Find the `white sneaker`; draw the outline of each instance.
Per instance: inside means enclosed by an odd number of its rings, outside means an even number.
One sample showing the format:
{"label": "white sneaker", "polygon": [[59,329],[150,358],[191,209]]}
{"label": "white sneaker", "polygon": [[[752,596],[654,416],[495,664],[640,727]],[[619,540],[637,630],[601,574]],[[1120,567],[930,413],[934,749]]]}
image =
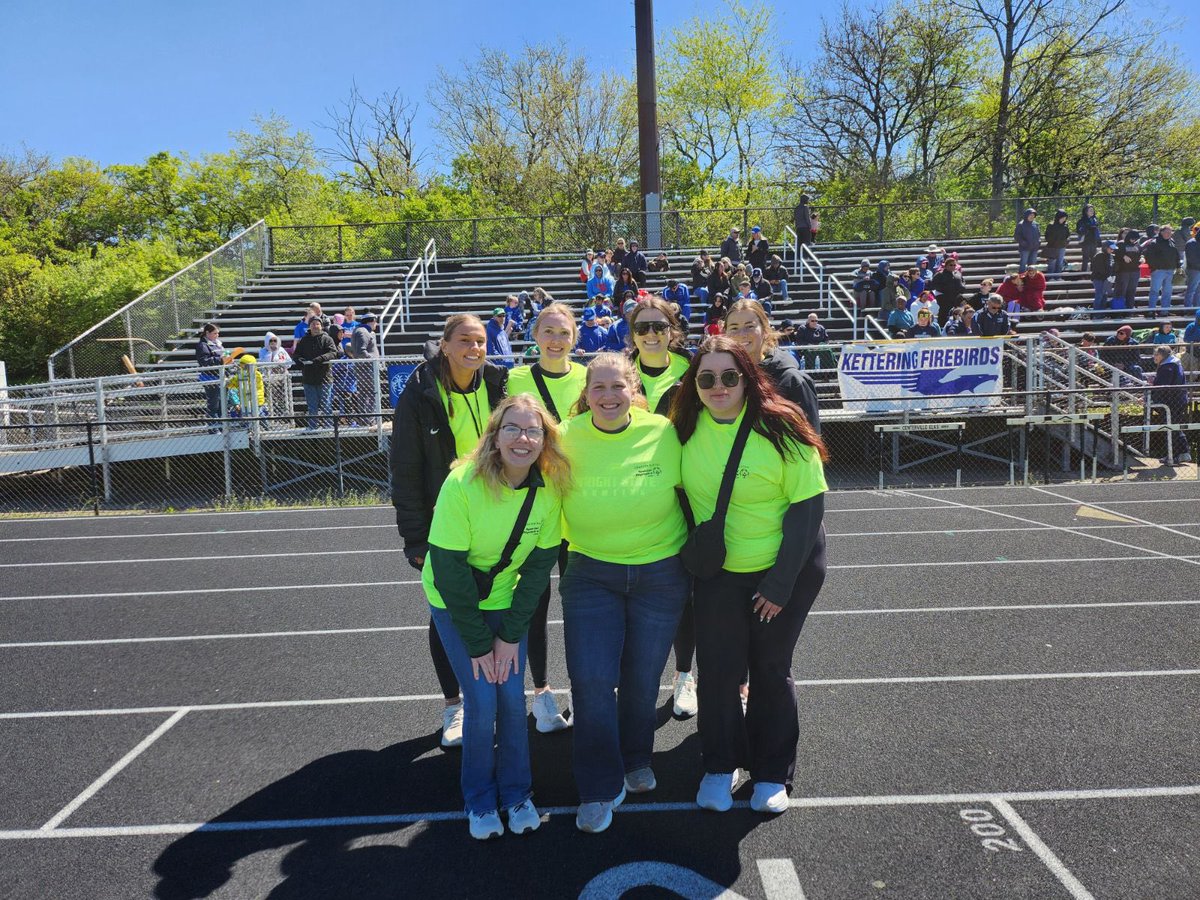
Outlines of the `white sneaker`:
{"label": "white sneaker", "polygon": [[656,786],[656,780],[652,767],[646,766],[628,773],[624,776],[624,785],[627,792],[635,794],[651,792]]}
{"label": "white sneaker", "polygon": [[749,689],[748,685],[742,685],[739,691],[741,706],[742,708],[743,716],[745,716],[747,710],[749,693]]}
{"label": "white sneaker", "polygon": [[468,813],[469,830],[472,837],[478,840],[485,840],[501,836],[504,829],[497,811],[482,813]]}
{"label": "white sneaker", "polygon": [[441,743],[442,747],[459,747],[462,743],[463,719],[463,704],[461,702],[444,708]]}
{"label": "white sneaker", "polygon": [[571,726],[559,711],[554,694],[549,690],[535,695],[532,705],[532,710],[535,717],[537,731],[541,733],[549,733],[559,731]]}
{"label": "white sneaker", "polygon": [[530,799],[507,809],[508,827],[510,832],[517,835],[537,830],[541,823],[540,815]]}
{"label": "white sneaker", "polygon": [[674,690],[674,714],[679,717],[688,718],[695,716],[698,710],[698,704],[696,692],[695,679],[691,672],[681,672],[676,674]]}
{"label": "white sneaker", "polygon": [[1181,464],[1186,463],[1191,463],[1193,460],[1192,456],[1190,452],[1186,452],[1176,457],[1176,461]]}
{"label": "white sneaker", "polygon": [[776,814],[786,811],[790,805],[789,799],[784,785],[777,783],[759,782],[755,784],[750,804],[752,809],[759,812],[766,812]]}
{"label": "white sneaker", "polygon": [[697,805],[704,809],[720,812],[728,811],[732,806],[732,792],[736,782],[737,772],[732,773],[713,773],[705,774],[700,784],[696,798]]}
{"label": "white sneaker", "polygon": [[576,823],[577,829],[586,833],[600,833],[604,831],[612,824],[612,811],[622,803],[626,796],[626,791],[623,786],[621,791],[613,801],[603,801],[582,803],[578,808]]}

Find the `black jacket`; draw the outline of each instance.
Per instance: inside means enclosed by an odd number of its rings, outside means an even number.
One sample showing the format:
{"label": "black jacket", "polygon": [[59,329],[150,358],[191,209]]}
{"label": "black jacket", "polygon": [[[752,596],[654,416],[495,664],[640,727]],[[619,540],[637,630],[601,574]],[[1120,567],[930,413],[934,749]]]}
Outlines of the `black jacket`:
{"label": "black jacket", "polygon": [[765,270],[770,254],[769,244],[765,239],[761,239],[755,244],[752,240],[747,243],[744,253],[744,257],[752,268],[759,268]]}
{"label": "black jacket", "polygon": [[720,244],[720,251],[721,257],[728,258],[732,263],[736,264],[742,260],[742,251],[739,243],[736,238],[729,236]]}
{"label": "black jacket", "polygon": [[786,350],[777,348],[766,356],[761,363],[763,370],[771,379],[776,389],[782,396],[802,409],[816,432],[821,434],[821,425],[818,399],[811,378],[801,370],[794,355]]}
{"label": "black jacket", "polygon": [[1065,221],[1060,221],[1057,219],[1045,229],[1045,245],[1047,249],[1055,249],[1066,248],[1069,242],[1070,231]]}
{"label": "black jacket", "polygon": [[1185,256],[1187,269],[1192,270],[1200,270],[1200,238],[1190,238],[1185,245]]}
{"label": "black jacket", "polygon": [[338,348],[331,336],[324,332],[320,334],[310,331],[298,343],[294,356],[296,362],[301,364],[302,382],[307,385],[318,385],[331,382],[333,376],[331,362],[338,357]]}
{"label": "black jacket", "polygon": [[1135,243],[1126,243],[1118,247],[1115,258],[1115,271],[1117,274],[1140,271],[1141,253],[1139,246]]}
{"label": "black jacket", "polygon": [[1179,267],[1180,256],[1172,240],[1157,236],[1153,241],[1148,243],[1144,250],[1144,259],[1152,270],[1173,270]]}
{"label": "black jacket", "polygon": [[691,268],[691,284],[692,288],[706,288],[709,275],[711,271],[711,262],[707,264],[698,256],[693,262]]}
{"label": "black jacket", "polygon": [[211,341],[203,337],[197,343],[195,349],[196,365],[203,368],[218,367],[222,365],[224,351],[220,341]]}
{"label": "black jacket", "polygon": [[[437,496],[456,456],[455,442],[446,410],[438,391],[437,374],[443,364],[441,356],[435,356],[417,368],[406,384],[395,408],[389,454],[392,485],[392,502],[396,509],[396,518],[408,558],[425,557],[428,547],[428,535]],[[486,386],[489,409],[494,409],[506,394],[508,369],[486,362],[481,372]]]}
{"label": "black jacket", "polygon": [[1115,256],[1111,255],[1105,250],[1102,249],[1092,257],[1091,264],[1092,280],[1098,281],[1102,281],[1116,274],[1115,261]]}

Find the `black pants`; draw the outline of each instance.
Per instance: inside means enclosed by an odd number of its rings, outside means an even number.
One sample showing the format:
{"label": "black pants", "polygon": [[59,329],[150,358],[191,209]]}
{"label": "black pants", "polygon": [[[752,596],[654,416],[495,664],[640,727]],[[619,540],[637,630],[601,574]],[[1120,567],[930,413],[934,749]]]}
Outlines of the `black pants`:
{"label": "black pants", "polygon": [[[547,667],[548,649],[547,618],[551,594],[549,583],[541,597],[528,631],[527,654],[528,667],[535,687],[539,689],[546,687],[548,683]],[[558,562],[560,579],[566,570],[568,554],[568,541],[563,541],[560,546]]]}
{"label": "black pants", "polygon": [[441,690],[445,699],[450,700],[459,697],[460,687],[431,616],[429,624],[428,635],[429,649]]}
{"label": "black pants", "polygon": [[[704,677],[697,681],[699,710],[698,722],[706,773],[727,773],[745,767],[756,782],[782,783],[791,791],[800,729],[791,669],[793,654],[805,619],[823,583],[826,566],[824,529],[796,581],[794,592],[773,622],[761,622],[753,610],[753,595],[764,573],[721,573],[712,580],[696,581],[694,593],[698,659]],[[747,708],[743,717],[739,686],[748,668],[751,687]]]}
{"label": "black pants", "polygon": [[674,640],[673,646],[677,672],[691,672],[696,647],[696,630],[694,614],[694,594],[689,592]]}

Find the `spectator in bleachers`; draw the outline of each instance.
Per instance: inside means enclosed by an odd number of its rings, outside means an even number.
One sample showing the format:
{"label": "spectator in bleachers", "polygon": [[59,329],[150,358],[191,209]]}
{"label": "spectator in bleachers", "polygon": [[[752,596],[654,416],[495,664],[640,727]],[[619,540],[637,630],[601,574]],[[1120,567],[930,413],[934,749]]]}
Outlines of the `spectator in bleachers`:
{"label": "spectator in bleachers", "polygon": [[989,295],[986,304],[975,317],[975,323],[980,335],[984,337],[1010,336],[1016,334],[1014,325],[1008,313],[1003,307],[1004,301],[998,291]]}
{"label": "spectator in bleachers", "polygon": [[955,307],[960,305],[967,292],[956,258],[947,258],[944,263],[942,269],[935,274],[930,284],[931,289],[936,293],[941,310],[938,320],[939,327],[944,326],[950,310]]}
{"label": "spectator in bleachers", "polygon": [[623,298],[627,292],[632,292],[634,297],[637,298],[640,287],[634,277],[632,270],[627,267],[623,266],[615,286],[614,293],[614,297]]}
{"label": "spectator in bleachers", "polygon": [[[1182,424],[1188,421],[1189,407],[1185,373],[1181,362],[1169,346],[1160,346],[1155,348],[1153,356],[1157,367],[1154,378],[1153,402],[1166,405],[1170,411],[1170,420],[1172,424]],[[1190,463],[1192,459],[1187,442],[1187,433],[1182,431],[1169,432],[1173,448],[1174,463]],[[1165,457],[1159,461],[1168,465],[1171,458]]]}
{"label": "spectator in bleachers", "polygon": [[1041,232],[1036,220],[1037,210],[1029,206],[1024,212],[1014,231],[1014,239],[1018,245],[1019,255],[1019,272],[1023,272],[1031,265],[1037,262],[1041,244]]}
{"label": "spectator in bleachers", "polygon": [[1111,310],[1133,310],[1136,306],[1136,294],[1140,273],[1141,256],[1140,235],[1136,230],[1130,229],[1125,234],[1116,253],[1115,262],[1115,282],[1111,305]]}
{"label": "spectator in bleachers", "polygon": [[684,335],[676,318],[662,298],[652,297],[637,304],[628,317],[631,355],[640,379],[641,391],[645,395],[649,411],[665,416],[675,386],[691,362],[684,345]]}
{"label": "spectator in bleachers", "polygon": [[364,425],[374,425],[376,420],[370,417],[376,413],[376,397],[378,390],[378,374],[373,361],[379,357],[379,348],[375,332],[377,318],[374,314],[366,313],[359,321],[351,337],[348,354],[355,362],[358,384],[357,402],[358,401],[357,413]]}
{"label": "spectator in bleachers", "polygon": [[1082,271],[1087,272],[1101,242],[1101,228],[1093,205],[1086,204],[1076,224],[1076,234],[1082,245]]}
{"label": "spectator in bleachers", "polygon": [[861,315],[877,304],[877,297],[870,259],[865,258],[860,261],[859,267],[851,273],[851,288],[856,306],[856,312]]}
{"label": "spectator in bleachers", "polygon": [[587,248],[584,259],[581,263],[579,273],[579,280],[586,284],[590,278],[594,275],[594,270],[596,263],[596,256],[593,250]]}
{"label": "spectator in bleachers", "polygon": [[886,313],[890,312],[891,306],[890,299],[895,295],[898,282],[897,277],[891,272],[889,259],[880,260],[871,276],[871,280],[875,298],[875,302],[880,308],[880,318],[885,317]]}
{"label": "spectator in bleachers", "polygon": [[1174,332],[1171,320],[1164,320],[1159,323],[1157,328],[1151,339],[1151,343],[1157,345],[1173,345],[1177,343],[1178,339],[1178,335]]}
{"label": "spectator in bleachers", "polygon": [[595,316],[597,325],[606,328],[610,328],[618,317],[614,307],[614,301],[602,295],[598,295],[586,305],[584,311],[591,310]]}
{"label": "spectator in bleachers", "polygon": [[795,345],[795,326],[791,319],[783,319],[777,332],[779,345],[785,347],[790,347]]}
{"label": "spectator in bleachers", "polygon": [[[264,378],[256,365],[256,358],[250,354],[244,354],[238,359],[238,363],[227,383],[226,388],[228,393],[229,415],[234,418],[247,418],[252,416],[267,416],[271,413],[268,407]],[[268,423],[264,422],[262,427],[268,427]],[[251,403],[251,394],[253,394],[253,407]]]}
{"label": "spectator in bleachers", "polygon": [[1133,338],[1132,327],[1128,325],[1123,325],[1103,343],[1102,357],[1108,364],[1138,379],[1143,378],[1143,370],[1140,364],[1140,355],[1138,347]]}
{"label": "spectator in bleachers", "polygon": [[646,256],[640,249],[638,241],[634,239],[629,242],[629,251],[623,261],[623,265],[630,270],[633,278],[639,287],[645,283],[650,270],[650,266]]}
{"label": "spectator in bleachers", "polygon": [[927,290],[919,297],[909,304],[909,310],[913,315],[915,319],[921,310],[927,310],[930,312],[932,321],[937,321],[940,311],[940,307],[939,302],[936,297],[932,292]]}
{"label": "spectator in bleachers", "polygon": [[916,325],[909,329],[905,336],[909,338],[942,337],[942,330],[932,318],[930,310],[922,308],[918,310],[916,318]]}
{"label": "spectator in bleachers", "polygon": [[770,256],[770,262],[763,272],[765,278],[771,286],[773,295],[779,296],[784,303],[788,303],[788,279],[790,275],[779,254]]}
{"label": "spectator in bleachers", "polygon": [[1200,370],[1200,310],[1196,310],[1194,321],[1187,325],[1183,334],[1183,340],[1185,347],[1184,361],[1188,369],[1193,371]]}
{"label": "spectator in bleachers", "polygon": [[613,297],[615,290],[615,281],[602,264],[595,264],[592,270],[592,276],[586,283],[587,299],[592,300],[598,297]]}
{"label": "spectator in bleachers", "polygon": [[1007,264],[1005,270],[1006,276],[996,291],[1010,309],[1015,305],[1019,306],[1021,296],[1024,284],[1024,275],[1018,264]]}
{"label": "spectator in bleachers", "polygon": [[[904,290],[907,294],[908,302],[916,298],[925,290],[925,282],[920,276],[920,270],[915,267],[909,269],[903,274],[897,277],[897,286]],[[891,295],[885,295],[887,298]]]}
{"label": "spectator in bleachers", "polygon": [[207,416],[211,421],[221,418],[221,376],[219,370],[224,361],[224,349],[219,337],[220,331],[216,324],[211,322],[204,325],[199,334],[195,350],[196,365],[201,369],[197,378],[203,386],[205,394]]}
{"label": "spectator in bleachers", "polygon": [[893,339],[904,337],[908,330],[915,325],[915,318],[909,310],[907,301],[898,293],[895,299],[895,307],[889,314],[887,321],[887,329]]}
{"label": "spectator in bleachers", "polygon": [[320,427],[329,427],[332,413],[332,364],[339,354],[338,347],[330,335],[326,333],[321,318],[314,315],[308,322],[307,331],[297,346],[294,358],[302,367],[301,375],[307,410],[307,430],[312,431]]}
{"label": "spectator in bleachers", "polygon": [[338,357],[332,362],[332,408],[335,416],[340,423],[344,422],[351,426],[358,426],[357,414],[359,409],[357,372],[353,360],[348,354],[348,344],[342,341],[342,328],[337,325],[331,325],[329,334],[339,349]]}
{"label": "spectator in bleachers", "polygon": [[504,310],[505,320],[510,332],[520,333],[523,328],[527,305],[532,302],[528,292],[522,291],[519,295],[509,294],[505,299]]}
{"label": "spectator in bleachers", "polygon": [[323,328],[327,328],[332,321],[323,314],[321,306],[318,302],[311,302],[308,306],[305,314],[294,328],[292,349],[293,357],[300,341],[306,334],[311,320],[315,317],[321,321]]}
{"label": "spectator in bleachers", "polygon": [[686,333],[690,327],[691,309],[691,298],[689,288],[674,278],[669,278],[666,287],[661,294],[668,303],[673,303],[678,306],[680,313],[680,319]]}
{"label": "spectator in bleachers", "polygon": [[1068,214],[1065,209],[1056,209],[1053,221],[1046,229],[1044,254],[1047,261],[1047,272],[1049,278],[1057,279],[1061,278],[1061,274],[1065,269],[1065,256],[1070,237],[1070,231],[1067,224]]}
{"label": "spectator in bleachers", "polygon": [[[808,313],[805,325],[795,331],[794,340],[796,345],[805,348],[801,352],[805,370],[835,368],[834,356],[829,347],[829,336],[827,330],[819,321],[818,313]],[[824,346],[824,349],[810,349]]]}
{"label": "spectator in bleachers", "polygon": [[732,264],[730,259],[722,257],[717,262],[708,280],[707,289],[709,303],[718,294],[729,295],[732,290],[731,280]]}
{"label": "spectator in bleachers", "polygon": [[964,337],[978,337],[980,333],[975,321],[975,311],[968,303],[958,309],[958,313],[949,323],[945,332],[945,336]]}
{"label": "spectator in bleachers", "polygon": [[967,299],[966,303],[971,306],[977,311],[984,308],[994,290],[994,281],[990,278],[985,278],[980,282],[978,290]]}
{"label": "spectator in bleachers", "polygon": [[583,313],[583,323],[580,329],[579,349],[586,353],[596,353],[604,349],[608,341],[608,328],[599,324],[598,316],[594,307],[587,307]]}
{"label": "spectator in bleachers", "polygon": [[1200,308],[1200,224],[1194,224],[1189,231],[1187,240],[1184,247],[1184,258],[1186,274],[1186,289],[1184,305],[1192,309]]}
{"label": "spectator in bleachers", "polygon": [[629,344],[629,318],[638,307],[638,301],[632,296],[627,296],[622,305],[620,318],[613,325],[608,328],[608,349],[618,352],[625,352]]}
{"label": "spectator in bleachers", "polygon": [[771,303],[773,296],[773,290],[771,284],[767,281],[761,268],[753,268],[749,282],[750,290],[764,305],[764,307]]}
{"label": "spectator in bleachers", "polygon": [[699,255],[694,259],[691,268],[691,289],[696,292],[697,298],[703,303],[707,303],[708,291],[708,280],[713,270],[713,263],[707,250],[701,250]]}
{"label": "spectator in bleachers", "polygon": [[762,235],[762,230],[760,226],[756,225],[751,228],[751,235],[745,249],[744,258],[751,268],[765,269],[769,255],[769,243]]}
{"label": "spectator in bleachers", "polygon": [[506,317],[506,307],[496,307],[493,311],[493,315],[486,325],[487,345],[487,354],[497,364],[510,369],[514,364],[510,335],[512,328],[512,324]]}
{"label": "spectator in bleachers", "polygon": [[1112,241],[1104,241],[1099,251],[1091,257],[1091,275],[1094,294],[1092,308],[1095,312],[1107,309],[1109,305],[1109,293],[1112,289],[1116,276],[1115,254],[1117,245]]}
{"label": "spectator in bleachers", "polygon": [[812,219],[813,212],[810,205],[812,199],[806,194],[801,194],[797,205],[794,210],[793,221],[794,231],[796,232],[798,244],[810,244],[814,242],[815,238]]}
{"label": "spectator in bleachers", "polygon": [[1023,283],[1019,299],[1021,310],[1029,312],[1037,312],[1043,310],[1045,306],[1045,292],[1047,283],[1040,264],[1035,264],[1028,267],[1024,274]]}
{"label": "spectator in bleachers", "polygon": [[711,296],[710,304],[705,313],[705,334],[710,335],[720,334],[725,316],[728,310],[727,296],[723,293],[718,293]]}
{"label": "spectator in bleachers", "polygon": [[924,253],[917,257],[916,264],[918,268],[922,272],[922,276],[927,282],[941,267],[945,258],[945,250],[935,243],[931,243],[926,248]]}
{"label": "spectator in bleachers", "polygon": [[610,266],[615,277],[619,276],[621,269],[625,265],[624,261],[627,254],[626,246],[626,242],[624,238],[618,238],[612,251]]}
{"label": "spectator in bleachers", "polygon": [[727,259],[732,263],[738,263],[742,261],[743,257],[740,242],[740,229],[735,226],[731,228],[730,235],[720,244],[720,253],[722,258]]}
{"label": "spectator in bleachers", "polygon": [[1171,306],[1173,277],[1180,264],[1180,256],[1173,239],[1173,227],[1168,224],[1162,226],[1155,237],[1143,245],[1144,258],[1150,269],[1150,290],[1147,308],[1152,311],[1160,307],[1165,310]]}
{"label": "spectator in bleachers", "polygon": [[[930,266],[929,261],[926,257],[922,256],[917,259],[916,264],[918,275],[923,284],[922,291],[927,288],[935,272]],[[916,294],[919,296],[920,291]]]}

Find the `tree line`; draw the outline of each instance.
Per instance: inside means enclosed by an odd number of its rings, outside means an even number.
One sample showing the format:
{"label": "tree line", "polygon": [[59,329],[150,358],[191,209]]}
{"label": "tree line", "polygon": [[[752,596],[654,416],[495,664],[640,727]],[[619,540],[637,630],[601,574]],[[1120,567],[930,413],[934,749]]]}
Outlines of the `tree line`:
{"label": "tree line", "polygon": [[[1200,125],[1195,75],[1161,39],[1163,22],[1143,22],[1130,0],[942,0],[838,8],[815,23],[815,53],[803,64],[780,47],[777,10],[764,0],[728,0],[710,16],[694,18],[660,36],[657,69],[664,207],[682,209],[790,205],[804,189],[822,205],[995,197],[995,215],[1009,215],[1000,197],[1194,188],[1200,181]],[[511,50],[485,48],[454,68],[440,69],[421,99],[396,90],[370,98],[353,85],[312,131],[271,115],[234,134],[231,151],[194,156],[162,151],[139,163],[106,166],[76,157],[55,161],[31,148],[0,155],[0,352],[14,381],[40,379],[50,351],[260,217],[274,224],[315,224],[627,210],[639,207],[634,73],[611,72],[556,39]],[[418,116],[427,116],[437,137],[422,147],[413,137]]]}

